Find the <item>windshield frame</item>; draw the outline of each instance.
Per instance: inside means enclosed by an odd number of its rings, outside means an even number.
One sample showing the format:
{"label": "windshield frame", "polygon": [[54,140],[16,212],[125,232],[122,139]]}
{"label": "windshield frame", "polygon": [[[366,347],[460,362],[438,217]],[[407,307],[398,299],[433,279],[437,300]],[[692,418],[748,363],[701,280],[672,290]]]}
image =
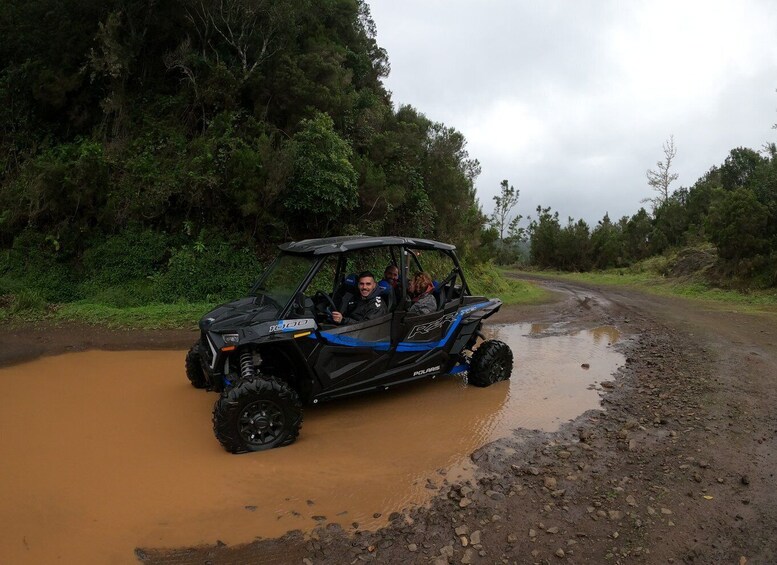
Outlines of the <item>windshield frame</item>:
{"label": "windshield frame", "polygon": [[[296,296],[308,286],[312,278],[318,271],[326,256],[317,256],[306,254],[292,253],[281,251],[266,268],[251,288],[249,294],[251,296],[261,297],[263,302],[265,296],[278,305],[278,310],[277,315],[278,319],[283,319],[288,313]],[[275,295],[267,291],[273,289],[263,289],[266,282],[276,271],[287,256],[288,257],[303,260],[308,262],[308,267],[306,273],[299,280],[290,295],[283,300],[284,295]]]}

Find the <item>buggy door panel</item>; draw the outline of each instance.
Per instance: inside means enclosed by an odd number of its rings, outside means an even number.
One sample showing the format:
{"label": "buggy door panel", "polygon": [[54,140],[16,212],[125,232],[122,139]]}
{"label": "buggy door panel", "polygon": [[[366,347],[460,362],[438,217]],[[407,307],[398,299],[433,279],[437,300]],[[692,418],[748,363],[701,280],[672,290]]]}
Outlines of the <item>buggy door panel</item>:
{"label": "buggy door panel", "polygon": [[317,338],[323,342],[314,363],[315,371],[319,378],[323,391],[322,396],[333,397],[373,389],[377,386],[381,375],[386,369],[390,344],[389,335],[392,316],[387,315],[378,319],[347,326],[333,328],[319,333]]}
{"label": "buggy door panel", "polygon": [[442,310],[424,315],[404,314],[400,332],[401,338],[396,347],[396,352],[392,360],[392,367],[408,367],[416,377],[422,377],[427,375],[441,372],[445,370],[448,358],[447,352],[450,348],[452,324],[457,317],[458,306],[454,304]]}

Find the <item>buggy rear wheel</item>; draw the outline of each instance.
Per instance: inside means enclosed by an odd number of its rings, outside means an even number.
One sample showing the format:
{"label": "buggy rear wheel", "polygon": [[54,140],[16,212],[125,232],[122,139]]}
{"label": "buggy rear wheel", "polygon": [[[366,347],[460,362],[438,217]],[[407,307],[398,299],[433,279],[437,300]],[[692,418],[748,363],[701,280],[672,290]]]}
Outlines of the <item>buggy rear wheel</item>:
{"label": "buggy rear wheel", "polygon": [[231,453],[238,453],[260,451],[288,445],[294,442],[298,436],[302,421],[302,405],[296,392],[286,383],[273,377],[261,375],[256,378],[241,379],[234,387],[224,391],[214,405],[213,414],[213,426],[215,435],[224,448]]}
{"label": "buggy rear wheel", "polygon": [[207,381],[201,365],[201,360],[199,346],[200,346],[199,342],[193,345],[186,356],[185,364],[187,377],[194,388],[202,389],[207,387]]}
{"label": "buggy rear wheel", "polygon": [[468,383],[480,387],[486,387],[497,382],[509,379],[511,375],[513,366],[513,354],[508,345],[498,340],[489,340],[482,343],[474,353],[472,359],[468,376]]}

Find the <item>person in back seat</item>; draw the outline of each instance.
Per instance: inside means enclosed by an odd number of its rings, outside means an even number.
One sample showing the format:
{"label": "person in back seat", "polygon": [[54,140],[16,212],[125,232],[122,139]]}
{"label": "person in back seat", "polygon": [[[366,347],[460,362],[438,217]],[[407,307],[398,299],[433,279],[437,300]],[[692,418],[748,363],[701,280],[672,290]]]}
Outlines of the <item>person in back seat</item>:
{"label": "person in back seat", "polygon": [[427,314],[436,311],[438,305],[433,293],[434,289],[431,276],[425,272],[417,272],[411,279],[408,291],[412,299],[412,303],[408,310],[408,314]]}
{"label": "person in back seat", "polygon": [[345,314],[336,311],[332,312],[332,318],[335,323],[339,325],[347,325],[374,319],[382,316],[388,313],[388,309],[387,300],[382,297],[374,276],[370,271],[364,271],[358,275],[358,286],[359,296],[350,300],[345,309]]}
{"label": "person in back seat", "polygon": [[396,288],[398,283],[399,275],[399,270],[397,266],[393,264],[389,264],[386,268],[384,272],[384,276],[381,282],[386,281],[392,288]]}

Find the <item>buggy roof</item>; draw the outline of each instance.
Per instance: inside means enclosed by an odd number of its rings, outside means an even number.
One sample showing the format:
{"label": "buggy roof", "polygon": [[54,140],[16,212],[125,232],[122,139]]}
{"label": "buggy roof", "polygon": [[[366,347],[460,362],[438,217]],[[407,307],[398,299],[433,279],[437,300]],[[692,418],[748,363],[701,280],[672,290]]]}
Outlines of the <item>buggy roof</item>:
{"label": "buggy roof", "polygon": [[408,246],[423,249],[435,249],[447,251],[454,251],[456,246],[431,240],[415,238],[392,236],[347,236],[304,240],[296,242],[283,243],[279,247],[282,251],[292,253],[320,255],[343,253],[354,250],[375,247],[398,246]]}

